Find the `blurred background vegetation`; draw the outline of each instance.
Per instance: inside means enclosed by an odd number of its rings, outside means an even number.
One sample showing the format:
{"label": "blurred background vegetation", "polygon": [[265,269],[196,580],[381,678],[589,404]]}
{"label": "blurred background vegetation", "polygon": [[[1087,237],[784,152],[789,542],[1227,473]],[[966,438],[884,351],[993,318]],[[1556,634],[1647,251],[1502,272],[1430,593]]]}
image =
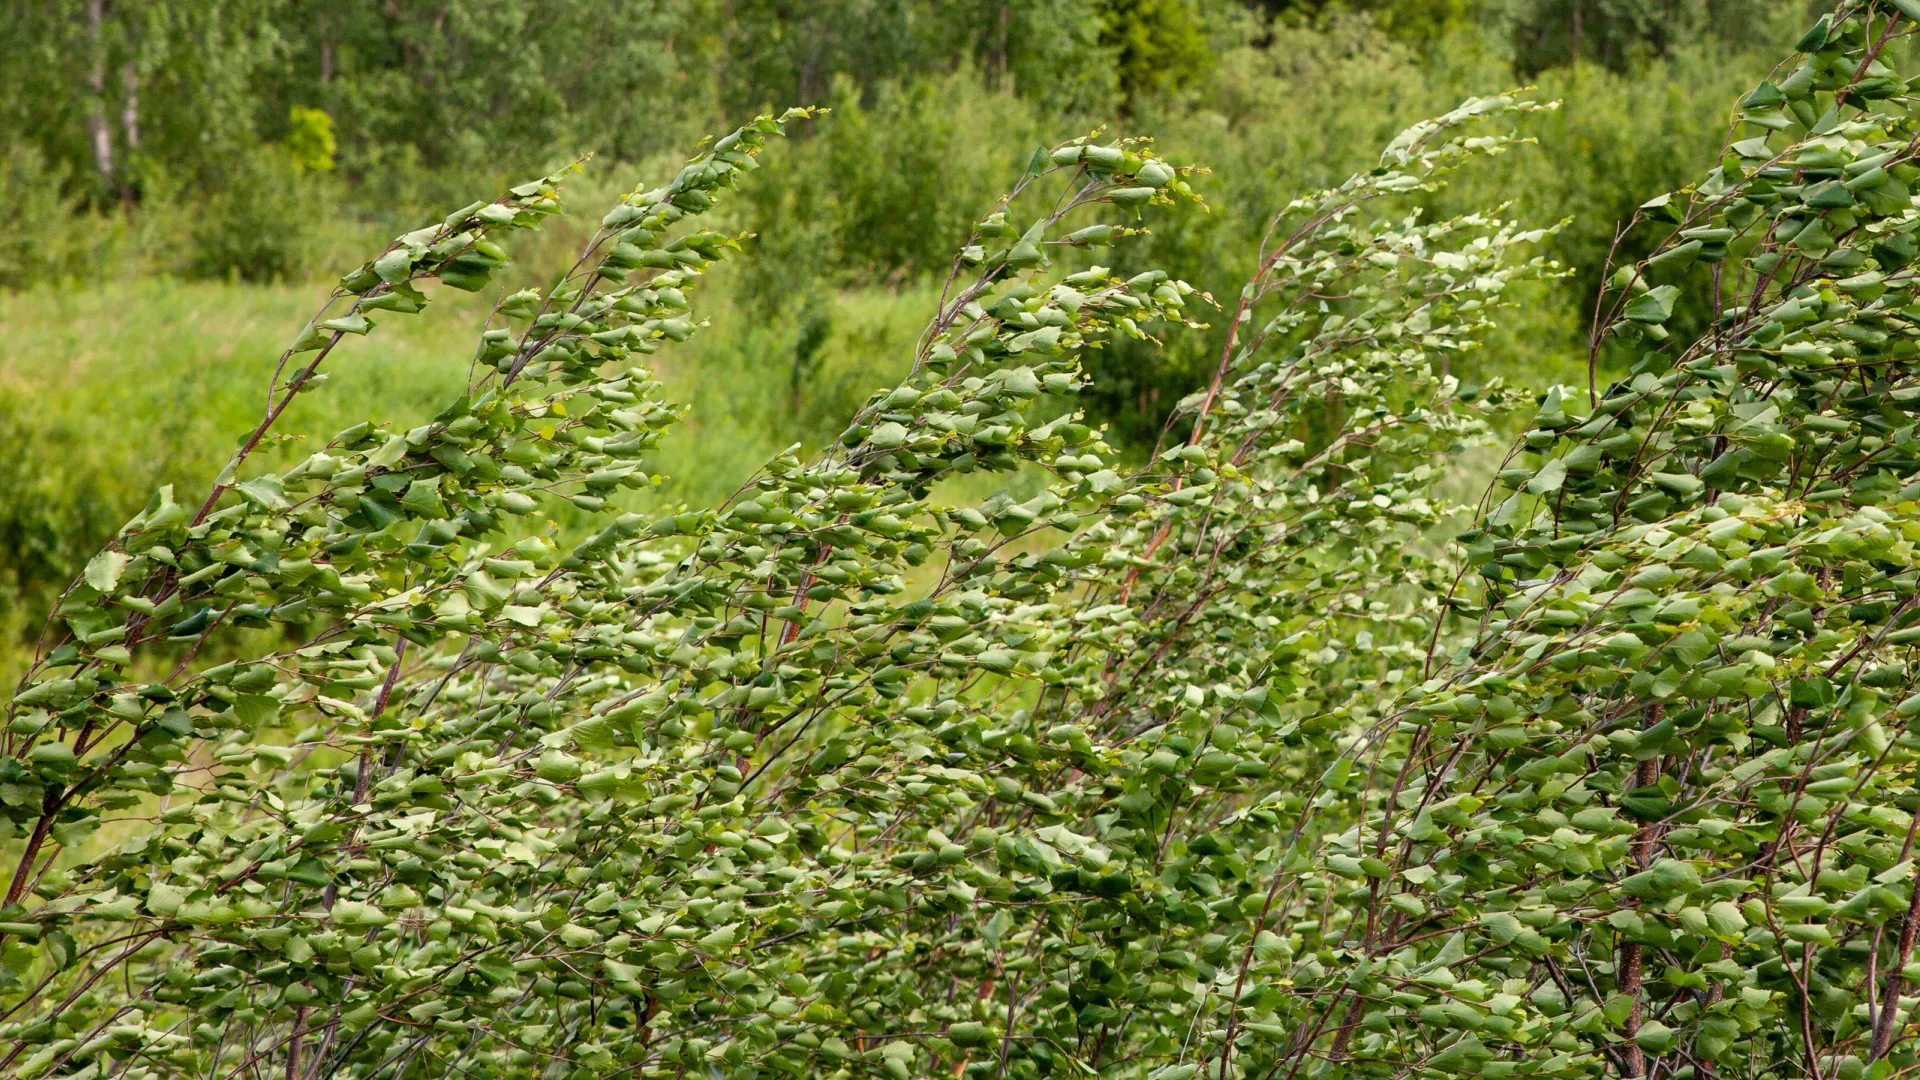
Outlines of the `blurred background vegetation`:
{"label": "blurred background vegetation", "polygon": [[[620,190],[665,177],[698,138],[764,108],[816,102],[834,111],[776,150],[729,212],[757,249],[708,285],[712,329],[661,362],[662,375],[695,412],[659,468],[675,478],[655,498],[701,500],[726,491],[780,446],[829,438],[870,388],[899,370],[955,246],[1038,146],[1099,128],[1155,136],[1163,150],[1213,170],[1196,184],[1210,205],[1169,214],[1113,255],[1121,265],[1159,265],[1229,299],[1248,272],[1265,218],[1295,196],[1365,166],[1400,127],[1466,97],[1530,83],[1565,106],[1531,126],[1543,147],[1459,177],[1423,209],[1437,214],[1494,206],[1535,224],[1572,218],[1549,250],[1572,274],[1530,293],[1464,375],[1546,382],[1584,378],[1586,316],[1616,224],[1646,197],[1688,181],[1714,162],[1731,106],[1797,38],[1809,8],[1757,0],[547,0],[0,0],[9,58],[0,76],[0,500],[0,632],[17,637],[98,544],[163,482],[201,488],[259,408],[273,358],[332,279],[396,234],[518,181],[592,153],[573,200],[588,221]],[[459,384],[484,299],[445,299],[419,320],[396,319],[349,354],[294,428],[316,442],[358,417],[423,414]],[[1166,410],[1208,370],[1213,339],[1193,334],[1163,350],[1117,348],[1099,358],[1094,407],[1131,446],[1150,442]],[[583,234],[558,225],[516,251],[523,279],[553,274]]]}

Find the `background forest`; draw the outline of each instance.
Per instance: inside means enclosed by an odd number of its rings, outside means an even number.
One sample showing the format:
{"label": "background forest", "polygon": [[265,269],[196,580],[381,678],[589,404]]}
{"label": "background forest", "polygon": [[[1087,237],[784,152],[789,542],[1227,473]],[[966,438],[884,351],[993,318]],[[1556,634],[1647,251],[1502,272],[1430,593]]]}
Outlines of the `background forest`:
{"label": "background forest", "polygon": [[[714,329],[661,371],[676,396],[692,401],[694,432],[665,449],[669,486],[640,500],[711,500],[782,445],[826,439],[870,387],[897,374],[918,311],[973,221],[1040,146],[1100,127],[1153,136],[1164,153],[1213,167],[1195,186],[1209,204],[1173,211],[1115,253],[1119,267],[1154,265],[1231,297],[1271,210],[1364,164],[1393,132],[1466,96],[1530,82],[1565,106],[1527,124],[1545,148],[1470,169],[1428,202],[1440,213],[1517,198],[1526,220],[1573,219],[1549,244],[1570,275],[1537,286],[1473,365],[1541,385],[1581,370],[1591,301],[1616,224],[1650,193],[1676,186],[1708,164],[1732,99],[1752,85],[1805,18],[1804,7],[1747,0],[1394,0],[1346,5],[1225,0],[554,0],[550,1],[194,0],[157,4],[6,1],[0,15],[12,59],[0,68],[0,326],[0,600],[13,634],[159,483],[204,479],[257,408],[253,380],[317,290],[373,244],[517,178],[592,155],[577,183],[586,202],[677,168],[682,146],[755,110],[805,101],[833,109],[770,150],[770,168],[725,212],[728,229],[755,233],[762,255],[715,277]],[[443,397],[461,375],[448,353],[483,311],[484,299],[445,305],[383,338],[376,363],[350,366],[316,405],[315,432],[372,408],[410,414]],[[1092,405],[1123,445],[1142,446],[1217,351],[1221,318],[1209,335],[1190,335],[1166,350],[1119,346],[1100,357]],[[517,251],[523,280],[551,277],[580,237],[553,229]]]}

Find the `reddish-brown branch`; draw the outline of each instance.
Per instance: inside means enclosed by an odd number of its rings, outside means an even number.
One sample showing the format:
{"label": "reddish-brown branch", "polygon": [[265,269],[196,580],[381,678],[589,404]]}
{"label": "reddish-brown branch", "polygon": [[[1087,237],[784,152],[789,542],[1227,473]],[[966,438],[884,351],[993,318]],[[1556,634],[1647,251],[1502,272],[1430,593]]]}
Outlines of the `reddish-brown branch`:
{"label": "reddish-brown branch", "polygon": [[[1885,992],[1882,996],[1883,1004],[1873,1036],[1869,1061],[1877,1060],[1885,1056],[1891,1046],[1903,983],[1902,968],[1910,961],[1916,941],[1916,934],[1920,929],[1920,872],[1917,872],[1912,887],[1912,896],[1901,932],[1896,955],[1888,973]],[[1920,821],[1920,812],[1916,812],[1916,821]]]}
{"label": "reddish-brown branch", "polygon": [[[1637,942],[1626,942],[1621,947],[1620,969],[1616,982],[1618,991],[1631,999],[1630,1011],[1624,1027],[1625,1041],[1621,1047],[1622,1074],[1627,1077],[1643,1077],[1647,1075],[1647,1064],[1643,1050],[1633,1040],[1640,1031],[1643,1015],[1639,994],[1643,977],[1643,946]],[[1643,871],[1650,865],[1658,834],[1658,824],[1648,822],[1635,834],[1630,849],[1633,861],[1638,869]],[[1661,767],[1657,757],[1638,763],[1635,779],[1637,787],[1651,787],[1659,782]],[[1661,720],[1662,707],[1656,704],[1646,710],[1644,728],[1655,727]]]}
{"label": "reddish-brown branch", "polygon": [[6,894],[5,903],[10,904],[18,902],[32,876],[32,869],[49,832],[54,817],[60,808],[61,798],[61,788],[49,789],[44,798],[42,813],[36,822],[20,858]]}

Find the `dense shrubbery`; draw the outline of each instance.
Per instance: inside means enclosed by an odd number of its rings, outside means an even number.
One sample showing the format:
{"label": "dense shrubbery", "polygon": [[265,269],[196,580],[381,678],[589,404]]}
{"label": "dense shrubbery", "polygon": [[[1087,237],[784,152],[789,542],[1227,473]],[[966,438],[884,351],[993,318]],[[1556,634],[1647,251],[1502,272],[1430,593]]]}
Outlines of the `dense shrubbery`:
{"label": "dense shrubbery", "polygon": [[[1175,145],[1205,144],[1217,164],[1243,156],[1261,164],[1231,174],[1265,198],[1337,181],[1410,120],[1519,70],[1558,69],[1514,38],[1531,5],[1468,4],[1438,15],[1416,2],[1366,4],[1367,17],[1310,4],[1274,4],[1277,22],[1230,0],[996,0],[982,4],[822,2],[796,20],[773,4],[735,3],[722,13],[697,2],[614,10],[569,0],[532,13],[480,0],[416,10],[358,0],[318,15],[272,0],[192,0],[161,18],[102,4],[99,24],[29,3],[0,7],[0,22],[23,56],[0,77],[0,132],[54,164],[58,187],[104,212],[129,203],[144,217],[168,217],[145,243],[79,253],[39,268],[32,280],[85,277],[128,257],[157,270],[262,278],[321,269],[363,230],[307,252],[264,258],[231,249],[235,237],[252,233],[263,201],[315,194],[269,180],[274,149],[298,142],[317,106],[337,125],[341,213],[307,217],[400,230],[473,187],[475,174],[503,179],[589,153],[628,163],[707,128],[718,111],[746,112],[771,100],[862,101],[861,128],[889,151],[886,169],[848,168],[850,146],[802,155],[769,186],[827,198],[829,252],[818,267],[835,284],[909,279],[938,267],[929,253],[961,238],[980,197],[1009,183],[1043,131],[1084,130],[1121,116]],[[1680,176],[1660,151],[1674,126],[1697,147],[1713,123],[1697,109],[1722,96],[1726,69],[1751,65],[1740,30],[1770,17],[1734,1],[1704,28],[1687,14],[1589,14],[1592,56],[1606,38],[1638,41],[1629,78],[1587,68],[1570,91],[1576,122],[1606,144],[1655,144],[1655,152],[1570,172],[1571,183],[1663,188]],[[1637,85],[1675,88],[1664,108],[1622,109],[1622,95]],[[1242,232],[1258,230],[1261,215],[1222,203]],[[897,189],[879,182],[900,164]]]}
{"label": "dense shrubbery", "polygon": [[[1566,130],[1523,95],[1477,100],[1390,137],[1384,155],[1273,216],[1247,276],[1213,292],[1130,260],[1228,241],[1197,229],[1198,172],[1161,147],[1089,136],[1023,156],[1012,193],[970,222],[894,384],[868,395],[827,447],[776,455],[725,500],[644,515],[623,512],[683,414],[646,365],[703,330],[702,273],[736,248],[728,205],[818,221],[820,205],[858,219],[864,187],[755,189],[759,163],[856,162],[863,119],[783,155],[761,144],[811,115],[755,120],[653,187],[619,197],[567,273],[538,289],[501,288],[455,393],[430,419],[352,425],[308,457],[274,458],[283,423],[314,406],[342,346],[455,290],[492,289],[530,226],[557,221],[562,176],[520,185],[401,237],[349,274],[286,351],[254,424],[209,492],[164,487],[60,595],[0,735],[0,1073],[15,1076],[1074,1076],[1893,1077],[1916,1066],[1916,864],[1920,494],[1920,215],[1905,6],[1846,2],[1799,38],[1795,56],[1742,96],[1724,155],[1699,181],[1638,204],[1604,285],[1586,355],[1628,370],[1526,399],[1470,369],[1528,289],[1557,288],[1559,228],[1460,205],[1530,168],[1512,130]],[[1211,335],[1208,365],[1185,382],[1161,442],[1131,462],[1082,411],[1102,355]],[[1513,408],[1528,418],[1459,543],[1436,542],[1463,456],[1496,440]],[[774,265],[743,280],[740,300],[803,328],[829,301]],[[905,252],[938,237],[874,218]],[[981,170],[955,128],[948,168]]]}
{"label": "dense shrubbery", "polygon": [[[1449,373],[1526,281],[1552,276],[1551,235],[1483,212],[1431,215],[1444,173],[1511,152],[1524,98],[1477,99],[1395,136],[1375,166],[1285,207],[1223,305],[1163,270],[1120,275],[1098,261],[1133,228],[1193,203],[1192,170],[1137,143],[1078,139],[1047,148],[969,236],[896,385],[873,393],[826,450],[778,455],[719,505],[642,518],[611,503],[681,416],[643,364],[700,329],[692,287],[735,241],[703,224],[795,112],[729,134],[662,186],[621,197],[570,272],[548,289],[502,293],[458,397],[418,426],[358,424],[289,469],[255,460],[343,340],[501,273],[510,235],[559,211],[557,177],[522,185],[400,238],[351,274],[285,353],[260,420],[204,499],[163,488],[66,591],[7,714],[0,806],[15,864],[0,913],[0,1071],[31,1076],[687,1076],[1573,1076],[1889,1077],[1913,1067],[1920,890],[1914,867],[1920,505],[1916,120],[1897,59],[1914,30],[1901,9],[1847,2],[1800,38],[1796,57],[1743,97],[1726,157],[1699,182],[1644,202],[1631,223],[1647,251],[1610,275],[1591,344],[1639,354],[1621,380],[1544,393],[1461,544],[1430,546],[1450,470],[1516,399]],[[1147,463],[1131,467],[1078,411],[1087,356],[1126,340],[1177,339],[1205,317],[1227,337]],[[1045,478],[1031,497],[955,498],[956,479],[1024,470]],[[1691,336],[1681,276],[1704,267],[1712,289]],[[596,529],[561,543],[541,512],[565,507]]]}
{"label": "dense shrubbery", "polygon": [[[337,1072],[674,1073],[688,1066],[903,1075],[975,1061],[975,1071],[1029,1073],[1173,1053],[1196,1005],[1178,965],[1138,991],[1153,1020],[1121,1035],[1104,951],[1115,933],[1177,952],[1190,930],[1251,931],[1255,913],[1153,875],[1172,841],[1268,782],[1267,753],[1192,753],[1204,776],[1160,768],[1210,708],[1285,716],[1259,656],[1334,612],[1310,585],[1333,571],[1386,598],[1400,581],[1437,585],[1433,567],[1389,552],[1436,513],[1420,491],[1497,398],[1435,374],[1430,352],[1465,347],[1508,281],[1539,266],[1509,254],[1541,238],[1478,215],[1426,224],[1371,204],[1431,186],[1435,174],[1509,142],[1457,129],[1522,107],[1494,99],[1407,132],[1373,171],[1294,207],[1299,233],[1268,251],[1244,301],[1241,340],[1196,412],[1213,423],[1142,469],[1122,469],[1099,434],[1053,404],[1078,392],[1081,350],[1185,323],[1205,298],[1161,271],[1121,278],[1077,256],[1125,236],[1141,209],[1190,199],[1185,170],[1133,146],[1076,141],[1053,148],[974,234],[899,386],[873,395],[831,452],[775,460],[724,506],[654,519],[617,515],[570,551],[512,526],[552,498],[593,513],[619,488],[650,482],[639,461],[677,416],[634,360],[695,331],[686,291],[730,241],[686,225],[751,165],[765,121],[723,140],[665,187],[623,198],[574,273],[549,293],[514,293],[479,345],[470,393],[413,431],[357,426],[290,471],[256,473],[247,459],[342,339],[425,303],[424,284],[480,287],[505,256],[493,237],[556,210],[553,181],[528,184],[405,238],[356,272],[289,350],[263,420],[203,505],[163,490],[61,601],[59,626],[10,712],[17,864],[7,908],[11,1068],[27,1075],[93,1069]],[[929,490],[952,477],[1041,467],[1052,481],[1033,498],[944,506]],[[206,667],[194,643],[246,627],[297,634],[297,646]],[[1362,421],[1310,450],[1294,436],[1336,397]],[[181,657],[175,678],[108,685],[138,654]],[[1201,546],[1241,588],[1193,606]],[[1078,953],[1102,989],[1055,987],[1053,968]],[[71,856],[141,818],[158,826],[77,863]],[[1311,313],[1327,290],[1357,305],[1352,322]],[[1326,515],[1316,486],[1329,476],[1354,508]]]}

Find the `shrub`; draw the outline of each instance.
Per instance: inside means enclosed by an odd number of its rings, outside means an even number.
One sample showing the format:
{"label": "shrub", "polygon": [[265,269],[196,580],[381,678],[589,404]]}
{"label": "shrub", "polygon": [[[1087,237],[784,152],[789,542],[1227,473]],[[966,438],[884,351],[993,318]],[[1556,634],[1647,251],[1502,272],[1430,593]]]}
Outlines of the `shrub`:
{"label": "shrub", "polygon": [[[1793,59],[1741,99],[1724,158],[1696,184],[1646,201],[1628,224],[1648,236],[1646,258],[1623,260],[1601,296],[1591,355],[1613,340],[1640,356],[1622,380],[1547,392],[1465,540],[1467,560],[1447,602],[1477,622],[1454,649],[1428,653],[1421,685],[1311,764],[1286,895],[1345,903],[1344,949],[1359,941],[1367,960],[1282,1024],[1323,1024],[1357,1062],[1433,1046],[1429,1065],[1473,1072],[1521,1059],[1548,1073],[1606,1069],[1621,1075],[1887,1075],[1913,1062],[1913,953],[1920,895],[1913,868],[1916,694],[1913,559],[1920,463],[1911,454],[1920,332],[1914,321],[1914,117],[1890,56],[1911,27],[1903,13],[1847,4],[1807,30]],[[1710,267],[1711,288],[1685,337],[1683,274]]]}
{"label": "shrub", "polygon": [[[1525,99],[1477,99],[1395,136],[1374,167],[1286,206],[1231,303],[1218,367],[1180,405],[1184,435],[1132,469],[1071,409],[1088,349],[1194,327],[1206,296],[1160,271],[1123,277],[1081,261],[1156,210],[1191,198],[1190,171],[1133,142],[1053,145],[969,236],[899,384],[874,393],[826,452],[779,455],[720,505],[652,518],[607,513],[590,538],[557,546],[538,510],[602,511],[675,421],[643,358],[698,331],[688,291],[732,243],[700,222],[797,110],[726,135],[664,186],[623,196],[564,279],[504,297],[475,347],[468,391],[417,428],[353,427],[291,470],[263,471],[251,459],[344,337],[428,303],[428,287],[482,288],[506,261],[503,239],[559,210],[552,177],[407,234],[351,274],[283,356],[265,415],[203,500],[161,491],[69,588],[8,715],[0,804],[20,851],[0,916],[8,1069],[19,1075],[543,1075],[1201,1076],[1622,1075],[1867,1075],[1906,1067],[1913,915],[1909,644],[1913,364],[1911,122],[1885,55],[1898,18],[1846,6],[1803,38],[1804,67],[1747,95],[1733,152],[1706,180],[1643,209],[1672,233],[1613,279],[1596,332],[1642,343],[1641,370],[1603,393],[1549,392],[1465,545],[1430,553],[1422,540],[1447,511],[1433,487],[1510,400],[1498,383],[1466,388],[1438,360],[1477,343],[1514,285],[1556,270],[1533,251],[1550,237],[1484,212],[1430,220],[1405,206],[1468,160],[1506,153]],[[1683,347],[1668,276],[1695,260],[1723,264],[1714,332]],[[952,479],[1023,471],[1046,478],[1032,497],[947,502]],[[215,632],[268,630],[242,661],[195,660]]]}
{"label": "shrub", "polygon": [[191,229],[191,251],[185,270],[193,276],[267,282],[283,280],[306,270],[318,240],[315,223],[329,219],[337,195],[314,171],[319,161],[317,127],[309,120],[296,129],[296,149],[270,144],[234,154],[220,188],[195,207]]}
{"label": "shrub", "polygon": [[77,201],[63,192],[65,171],[49,165],[35,147],[15,144],[7,146],[0,158],[0,204],[5,206],[5,227],[0,232],[0,288],[19,289],[78,270],[71,260],[79,231],[95,223],[81,218]]}
{"label": "shrub", "polygon": [[[542,535],[488,540],[552,498],[592,511],[618,488],[649,482],[637,461],[676,417],[634,360],[695,330],[685,292],[729,242],[686,225],[747,167],[772,121],[718,141],[668,186],[621,200],[576,271],[549,293],[515,293],[499,311],[527,328],[483,337],[472,392],[413,432],[359,426],[290,471],[252,474],[246,462],[341,338],[425,302],[424,281],[479,288],[505,255],[492,236],[555,210],[553,183],[533,183],[408,236],[355,273],[288,352],[268,415],[204,502],[160,493],[62,600],[59,629],[15,700],[10,750],[22,798],[6,805],[24,850],[9,897],[16,1049],[8,1068],[71,1070],[119,1051],[149,1068],[194,1068],[261,1055],[329,1071],[389,1071],[426,1028],[433,1055],[544,1070],[562,1047],[573,1068],[671,1070],[687,1060],[824,1069],[855,1055],[903,1069],[961,1061],[999,1037],[964,995],[945,1005],[870,953],[935,947],[927,932],[964,913],[970,928],[939,945],[942,971],[986,985],[1023,950],[1084,951],[1128,912],[1174,952],[1191,890],[1155,884],[1159,823],[1181,802],[1231,805],[1264,765],[1195,753],[1206,777],[1163,780],[1160,762],[1210,708],[1262,711],[1257,672],[1185,660],[1187,560],[1149,561],[1203,542],[1248,545],[1304,508],[1305,489],[1349,457],[1428,459],[1479,423],[1411,339],[1349,356],[1353,331],[1279,315],[1217,387],[1218,435],[1125,475],[1073,413],[1029,419],[1043,395],[1073,395],[1082,348],[1185,319],[1199,297],[1165,274],[1050,273],[1051,260],[1127,231],[1098,217],[1186,197],[1185,171],[1131,145],[1063,143],[976,229],[903,384],[873,396],[835,448],[810,461],[779,457],[724,506],[648,520],[619,515],[567,552]],[[1422,310],[1478,309],[1510,276],[1511,229],[1482,217],[1431,225],[1351,220],[1371,198],[1421,186],[1468,153],[1454,127],[1514,106],[1491,101],[1409,134],[1379,170],[1301,210],[1316,243],[1362,245],[1376,258],[1327,264],[1318,247],[1277,249],[1255,289],[1278,298],[1329,286],[1375,296],[1373,319],[1393,328]],[[1428,404],[1383,443],[1337,437],[1270,481],[1246,456],[1295,455],[1297,417],[1322,411],[1332,388],[1393,385]],[[60,990],[96,978],[104,961],[138,979],[151,1023],[85,1018]],[[944,477],[1041,467],[1054,479],[1032,498],[945,507],[928,496]],[[194,671],[195,641],[244,626],[298,633],[298,645]],[[1031,1002],[1042,1041],[1018,1046],[1023,1071],[1069,1051],[1085,1004]],[[111,820],[155,817],[159,830],[62,865]],[[185,649],[181,679],[119,682],[146,654]],[[1445,239],[1460,261],[1437,275],[1396,258]],[[1289,338],[1326,367],[1261,364],[1268,338]],[[1301,535],[1393,528],[1367,498],[1364,526],[1340,512]],[[1171,683],[1125,669],[1158,648],[1195,681]],[[1129,826],[1095,837],[1081,816],[1118,798]],[[1275,554],[1279,573],[1311,575],[1319,544]],[[1209,612],[1194,626],[1210,655],[1235,623]],[[1471,317],[1430,327],[1433,348],[1464,342]],[[1423,521],[1431,508],[1382,495],[1394,519]],[[901,1015],[931,1027],[919,1043],[891,1038]],[[1301,615],[1291,608],[1246,624],[1257,637]],[[1293,390],[1278,422],[1251,404]],[[1086,607],[1050,602],[1084,590],[1110,601]],[[210,762],[204,788],[174,762]],[[1187,1010],[1153,990],[1164,1023]]]}
{"label": "shrub", "polygon": [[318,172],[331,171],[335,165],[336,142],[332,117],[323,110],[296,105],[289,111],[289,133],[285,141],[285,147],[295,168],[305,172]]}

